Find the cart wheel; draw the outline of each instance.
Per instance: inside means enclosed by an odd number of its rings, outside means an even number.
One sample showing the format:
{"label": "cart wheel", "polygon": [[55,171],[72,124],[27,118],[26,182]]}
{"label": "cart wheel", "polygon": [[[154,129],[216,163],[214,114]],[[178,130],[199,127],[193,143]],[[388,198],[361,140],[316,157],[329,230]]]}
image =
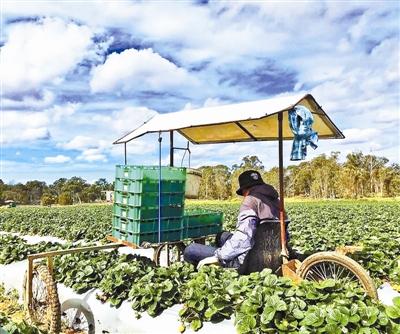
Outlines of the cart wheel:
{"label": "cart wheel", "polygon": [[[52,275],[49,271],[46,265],[34,265],[32,273],[32,299],[28,306],[27,312],[28,314],[29,320],[39,327],[44,329],[51,333],[60,333],[60,305],[58,297],[57,286]],[[27,294],[26,296],[27,278],[27,271],[25,275],[23,287],[23,297],[26,305]]]}
{"label": "cart wheel", "polygon": [[66,334],[71,334],[75,333],[84,334],[95,334],[95,323],[93,314],[89,306],[85,301],[78,299],[69,299],[64,302],[61,307],[61,324],[62,332]]}
{"label": "cart wheel", "polygon": [[301,265],[297,272],[300,277],[307,280],[316,281],[320,281],[331,278],[336,279],[341,279],[358,282],[369,296],[375,299],[378,299],[377,291],[374,282],[363,267],[351,258],[336,252],[319,252],[308,257]]}
{"label": "cart wheel", "polygon": [[185,248],[185,244],[182,242],[178,242],[180,243],[166,243],[159,245],[156,249],[155,247],[154,255],[154,259],[153,259],[156,265],[159,266],[161,262],[162,254],[163,250],[166,254],[165,253],[166,261],[166,265],[168,266],[172,264],[172,263],[179,262],[183,261],[183,252]]}

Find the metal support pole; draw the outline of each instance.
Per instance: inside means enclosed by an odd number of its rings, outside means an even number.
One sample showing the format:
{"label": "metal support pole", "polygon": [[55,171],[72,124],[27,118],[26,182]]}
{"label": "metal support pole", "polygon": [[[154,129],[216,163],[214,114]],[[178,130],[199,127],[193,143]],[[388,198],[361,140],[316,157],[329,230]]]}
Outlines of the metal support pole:
{"label": "metal support pole", "polygon": [[283,153],[283,114],[281,111],[278,115],[278,126],[279,148],[279,179],[280,213],[279,220],[280,218],[281,246],[282,250],[281,255],[283,258],[283,263],[286,263],[288,259],[288,252],[286,242],[287,244],[286,235],[285,213],[284,204],[284,188]]}
{"label": "metal support pole", "polygon": [[173,136],[173,131],[170,131],[170,166],[173,167],[174,165],[174,145],[173,141],[174,137]]}
{"label": "metal support pole", "polygon": [[127,165],[127,145],[125,141],[124,146],[124,164]]}
{"label": "metal support pole", "polygon": [[161,171],[161,146],[162,140],[161,133],[160,131],[158,140],[159,144],[159,176],[158,195],[158,241],[160,244],[161,240],[161,182],[162,178]]}

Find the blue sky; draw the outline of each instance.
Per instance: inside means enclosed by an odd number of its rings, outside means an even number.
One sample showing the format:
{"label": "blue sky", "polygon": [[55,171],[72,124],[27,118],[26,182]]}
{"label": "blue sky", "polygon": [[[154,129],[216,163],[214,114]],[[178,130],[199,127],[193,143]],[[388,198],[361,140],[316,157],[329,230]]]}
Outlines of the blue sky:
{"label": "blue sky", "polygon": [[[399,54],[400,9],[398,1],[292,1],[224,2],[212,1],[6,1],[2,3],[0,44],[1,114],[1,178],[6,182],[22,182],[35,179],[51,182],[60,177],[82,176],[90,182],[102,177],[113,179],[114,165],[123,162],[123,148],[111,142],[156,114],[192,108],[260,99],[292,92],[309,92],[313,95],[346,136],[345,140],[322,140],[316,151],[309,151],[308,159],[332,151],[341,151],[343,159],[347,153],[358,150],[389,158],[391,162],[400,162]],[[267,168],[277,165],[277,143],[192,146],[192,166],[223,163],[230,166],[246,155],[258,155]],[[157,139],[149,134],[128,144],[128,162],[134,164],[154,164],[157,160]],[[167,149],[168,137],[164,137],[163,163],[168,161]],[[284,145],[288,165],[291,142]],[[185,145],[183,138],[177,138],[178,145]]]}

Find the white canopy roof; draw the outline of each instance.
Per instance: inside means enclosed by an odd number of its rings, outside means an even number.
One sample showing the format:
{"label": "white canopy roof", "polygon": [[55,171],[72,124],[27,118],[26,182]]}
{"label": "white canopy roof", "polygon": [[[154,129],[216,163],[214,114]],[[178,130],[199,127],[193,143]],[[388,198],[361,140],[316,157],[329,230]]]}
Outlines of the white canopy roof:
{"label": "white canopy roof", "polygon": [[251,141],[278,140],[278,113],[283,112],[283,139],[292,139],[293,135],[289,126],[287,111],[297,105],[302,105],[306,107],[313,113],[314,119],[313,129],[318,132],[319,138],[344,138],[343,134],[333,123],[311,95],[286,95],[263,100],[196,109],[162,114],[158,114],[131,132],[114,142],[114,144],[126,143],[145,134],[172,131],[177,131],[193,143],[200,144]]}

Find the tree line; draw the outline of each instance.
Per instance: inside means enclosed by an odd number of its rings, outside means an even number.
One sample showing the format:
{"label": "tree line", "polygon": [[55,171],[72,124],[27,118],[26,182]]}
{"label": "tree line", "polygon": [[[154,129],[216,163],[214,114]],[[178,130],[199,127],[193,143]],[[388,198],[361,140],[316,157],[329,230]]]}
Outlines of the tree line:
{"label": "tree line", "polygon": [[[284,176],[285,196],[293,197],[324,198],[328,199],[341,198],[388,197],[400,196],[400,165],[396,163],[389,164],[389,159],[369,154],[365,155],[360,152],[351,153],[346,156],[345,162],[339,163],[340,152],[332,152],[329,156],[322,154],[309,161],[304,161],[297,165],[290,165],[284,169]],[[46,205],[59,204],[64,205],[78,203],[94,202],[104,200],[106,190],[113,190],[114,184],[108,182],[105,178],[101,178],[92,184],[81,178],[75,176],[69,179],[61,178],[48,185],[44,182],[36,180],[12,185],[6,184],[0,179],[0,202],[11,200],[21,204],[39,204]],[[203,166],[198,169],[202,172],[199,195],[199,199],[216,199],[223,200],[233,198],[237,196],[235,192],[238,187],[238,177],[244,170],[253,169],[259,171],[266,182],[279,189],[279,176],[277,167],[266,170],[261,160],[256,156],[245,156],[240,163],[229,167],[224,165],[210,166]]]}
{"label": "tree line", "polygon": [[[284,180],[285,196],[292,197],[324,198],[325,199],[342,198],[387,197],[400,196],[400,165],[396,163],[388,164],[389,160],[384,157],[380,157],[370,154],[365,155],[360,152],[354,152],[347,155],[345,162],[339,163],[340,152],[332,152],[329,156],[322,154],[309,161],[304,161],[297,165],[290,165],[284,169]],[[210,166],[204,166],[200,168],[203,174],[200,186],[200,199],[228,199],[236,196],[235,192],[238,187],[238,177],[244,170],[253,169],[260,172],[265,182],[270,184],[279,190],[279,171],[278,167],[266,170],[261,160],[256,156],[245,156],[239,164],[235,164],[230,168],[224,165]]]}
{"label": "tree line", "polygon": [[113,190],[113,183],[109,183],[105,178],[101,178],[90,185],[84,178],[74,176],[69,179],[65,178],[61,178],[48,185],[45,182],[36,180],[27,182],[24,184],[20,183],[13,185],[6,184],[0,179],[0,201],[4,202],[9,201],[13,201],[22,204],[35,204],[50,205],[54,204],[67,205],[77,203],[84,203],[100,201],[105,199],[105,193],[102,191]]}

